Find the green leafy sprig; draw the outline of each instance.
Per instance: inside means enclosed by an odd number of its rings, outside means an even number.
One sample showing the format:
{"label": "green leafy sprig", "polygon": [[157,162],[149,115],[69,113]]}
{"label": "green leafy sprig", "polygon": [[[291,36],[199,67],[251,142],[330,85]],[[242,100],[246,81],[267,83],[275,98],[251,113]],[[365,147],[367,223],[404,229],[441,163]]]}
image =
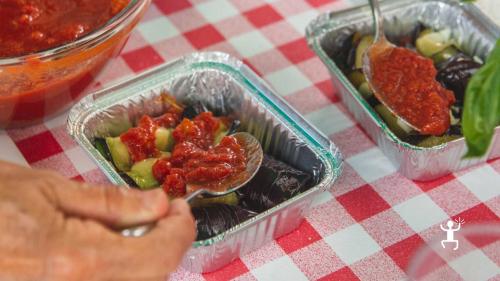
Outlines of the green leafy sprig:
{"label": "green leafy sprig", "polygon": [[462,120],[462,129],[468,147],[468,151],[464,157],[467,158],[480,157],[486,154],[491,143],[496,126],[500,125],[500,39],[499,39],[484,65],[473,75],[469,82],[466,90]]}

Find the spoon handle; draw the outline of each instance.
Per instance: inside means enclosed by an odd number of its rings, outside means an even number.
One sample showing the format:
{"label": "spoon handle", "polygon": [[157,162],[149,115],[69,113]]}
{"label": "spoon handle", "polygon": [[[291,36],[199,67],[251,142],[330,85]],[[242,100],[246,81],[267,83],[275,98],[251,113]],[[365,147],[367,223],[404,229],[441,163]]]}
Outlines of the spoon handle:
{"label": "spoon handle", "polygon": [[199,195],[205,193],[205,190],[203,189],[199,189],[195,191],[185,195],[184,198],[188,203],[193,199]]}
{"label": "spoon handle", "polygon": [[[144,235],[152,229],[155,225],[155,223],[149,223],[151,224],[142,225],[125,229],[121,230],[121,234],[126,237],[139,237]],[[199,195],[204,193],[206,191],[202,189],[199,189],[195,191],[184,196],[184,199],[188,202],[189,202],[193,199]]]}
{"label": "spoon handle", "polygon": [[380,40],[385,40],[384,29],[384,18],[382,17],[380,8],[379,4],[379,0],[369,0],[369,1],[374,19],[375,25],[374,29],[375,33],[375,37],[374,41],[376,42]]}

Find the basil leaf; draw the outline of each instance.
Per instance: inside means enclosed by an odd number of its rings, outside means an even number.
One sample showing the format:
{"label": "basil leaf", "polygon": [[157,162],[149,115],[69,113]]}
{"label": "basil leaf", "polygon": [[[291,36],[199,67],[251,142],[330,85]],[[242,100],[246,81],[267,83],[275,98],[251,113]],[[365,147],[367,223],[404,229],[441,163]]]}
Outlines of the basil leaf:
{"label": "basil leaf", "polygon": [[468,147],[468,151],[464,158],[480,157],[486,154],[491,143],[496,125],[500,125],[500,39],[499,39],[486,62],[472,77],[469,82],[466,90],[462,120],[462,127],[464,136]]}

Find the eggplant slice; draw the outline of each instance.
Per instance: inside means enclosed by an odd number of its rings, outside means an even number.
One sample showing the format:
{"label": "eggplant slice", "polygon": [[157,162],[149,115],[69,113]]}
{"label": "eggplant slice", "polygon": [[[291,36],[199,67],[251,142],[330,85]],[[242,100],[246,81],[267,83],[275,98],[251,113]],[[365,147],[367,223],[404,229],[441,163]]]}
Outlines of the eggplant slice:
{"label": "eggplant slice", "polygon": [[467,87],[469,81],[472,76],[482,65],[463,53],[459,53],[447,61],[437,66],[439,70],[436,79],[446,88],[453,91],[455,95],[457,105],[462,106],[464,101],[465,91]]}
{"label": "eggplant slice", "polygon": [[243,207],[256,212],[262,212],[275,206],[295,196],[311,187],[314,183],[313,177],[309,174],[296,169],[265,154],[263,160],[261,167],[255,177],[245,186],[239,191],[240,195],[240,203]]}
{"label": "eggplant slice", "polygon": [[215,204],[199,208],[192,208],[193,217],[195,217],[197,229],[197,236],[196,240],[204,240],[215,236],[226,231],[258,214],[256,213],[238,206],[234,206],[223,204]]}

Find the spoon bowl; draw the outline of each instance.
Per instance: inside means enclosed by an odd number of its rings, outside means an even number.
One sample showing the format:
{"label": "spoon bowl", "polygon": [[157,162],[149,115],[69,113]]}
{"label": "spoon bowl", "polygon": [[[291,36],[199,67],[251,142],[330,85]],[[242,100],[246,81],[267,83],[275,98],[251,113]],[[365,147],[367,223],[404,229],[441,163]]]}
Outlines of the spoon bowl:
{"label": "spoon bowl", "polygon": [[183,198],[188,201],[190,201],[194,198],[200,195],[205,195],[209,197],[214,197],[223,196],[233,192],[244,186],[246,184],[253,178],[262,164],[263,156],[263,150],[258,140],[249,133],[240,132],[230,135],[235,138],[245,151],[246,157],[246,166],[245,170],[241,172],[224,179],[219,183],[218,183],[216,188],[208,188],[203,184],[187,184],[187,195]]}
{"label": "spoon bowl", "polygon": [[411,124],[402,117],[398,115],[390,105],[386,101],[384,96],[377,88],[373,82],[372,60],[384,53],[388,52],[398,47],[391,43],[387,39],[384,32],[384,20],[381,13],[378,0],[369,0],[374,20],[375,32],[374,43],[369,47],[368,47],[363,55],[363,59],[362,70],[366,78],[366,80],[375,97],[394,115],[399,117],[403,123],[416,132],[420,132],[420,129]]}
{"label": "spoon bowl", "polygon": [[[217,184],[216,189],[212,189],[203,184],[188,184],[186,188],[188,193],[183,198],[188,202],[202,195],[209,197],[216,197],[223,196],[236,191],[247,184],[257,173],[262,163],[263,157],[263,152],[262,147],[258,140],[249,133],[241,132],[230,135],[235,138],[245,151],[246,157],[246,168],[241,172],[226,178]],[[154,227],[154,223],[121,230],[121,235],[127,237],[138,237],[143,235]]]}

